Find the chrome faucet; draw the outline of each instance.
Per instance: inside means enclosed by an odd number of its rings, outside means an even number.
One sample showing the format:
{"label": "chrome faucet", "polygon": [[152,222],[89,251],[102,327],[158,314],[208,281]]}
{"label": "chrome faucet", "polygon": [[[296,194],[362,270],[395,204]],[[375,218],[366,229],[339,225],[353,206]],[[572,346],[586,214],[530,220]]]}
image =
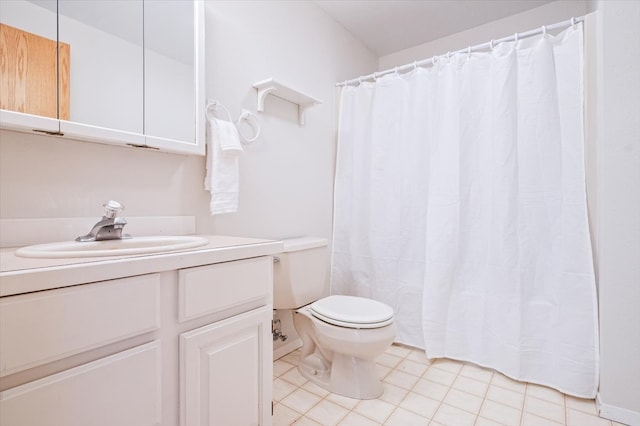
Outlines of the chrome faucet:
{"label": "chrome faucet", "polygon": [[110,200],[103,204],[105,208],[105,213],[101,220],[94,225],[90,232],[86,235],[77,237],[75,241],[84,242],[121,239],[131,238],[131,236],[122,232],[124,227],[127,223],[126,219],[116,216],[124,207],[116,201]]}

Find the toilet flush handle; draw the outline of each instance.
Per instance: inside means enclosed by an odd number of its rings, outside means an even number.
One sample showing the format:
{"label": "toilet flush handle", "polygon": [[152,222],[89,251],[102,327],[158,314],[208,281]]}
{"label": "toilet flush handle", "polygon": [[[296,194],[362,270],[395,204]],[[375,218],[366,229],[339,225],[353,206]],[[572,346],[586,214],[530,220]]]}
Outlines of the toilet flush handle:
{"label": "toilet flush handle", "polygon": [[278,263],[280,262],[280,258],[277,256],[273,256],[273,263]]}

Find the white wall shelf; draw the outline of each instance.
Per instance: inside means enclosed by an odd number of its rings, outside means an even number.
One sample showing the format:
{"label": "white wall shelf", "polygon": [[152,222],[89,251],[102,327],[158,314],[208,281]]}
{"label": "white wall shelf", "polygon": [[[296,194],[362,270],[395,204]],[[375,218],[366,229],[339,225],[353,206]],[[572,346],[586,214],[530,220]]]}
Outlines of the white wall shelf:
{"label": "white wall shelf", "polygon": [[298,120],[300,125],[304,125],[304,112],[310,107],[321,103],[323,102],[300,91],[293,89],[271,78],[254,83],[253,87],[258,90],[257,111],[264,111],[265,98],[270,94],[298,105]]}

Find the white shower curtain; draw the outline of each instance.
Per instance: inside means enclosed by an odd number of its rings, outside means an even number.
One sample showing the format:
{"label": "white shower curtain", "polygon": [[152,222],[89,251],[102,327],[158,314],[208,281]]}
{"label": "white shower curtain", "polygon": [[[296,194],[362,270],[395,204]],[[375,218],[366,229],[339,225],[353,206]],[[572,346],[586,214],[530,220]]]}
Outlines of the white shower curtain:
{"label": "white shower curtain", "polygon": [[554,36],[548,34],[496,46],[491,52],[463,54],[437,58],[436,65],[428,69],[418,68],[405,75],[393,74],[343,90],[341,95],[332,266],[332,293],[367,296],[390,304],[396,312],[397,341],[426,349],[428,357],[449,357],[493,368],[513,378],[546,385],[579,397],[594,397],[598,383],[598,342],[596,293],[587,218],[583,142],[582,24]]}

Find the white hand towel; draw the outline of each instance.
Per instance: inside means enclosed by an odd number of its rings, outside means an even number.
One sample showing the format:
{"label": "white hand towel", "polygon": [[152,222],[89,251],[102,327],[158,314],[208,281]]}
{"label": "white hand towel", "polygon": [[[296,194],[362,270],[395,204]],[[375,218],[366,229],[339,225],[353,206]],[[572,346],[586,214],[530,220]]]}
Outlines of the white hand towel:
{"label": "white hand towel", "polygon": [[206,166],[205,189],[211,192],[210,210],[212,215],[237,212],[238,208],[239,180],[239,155],[242,151],[238,132],[233,122],[227,121],[213,118],[208,121],[207,132],[207,153]]}

